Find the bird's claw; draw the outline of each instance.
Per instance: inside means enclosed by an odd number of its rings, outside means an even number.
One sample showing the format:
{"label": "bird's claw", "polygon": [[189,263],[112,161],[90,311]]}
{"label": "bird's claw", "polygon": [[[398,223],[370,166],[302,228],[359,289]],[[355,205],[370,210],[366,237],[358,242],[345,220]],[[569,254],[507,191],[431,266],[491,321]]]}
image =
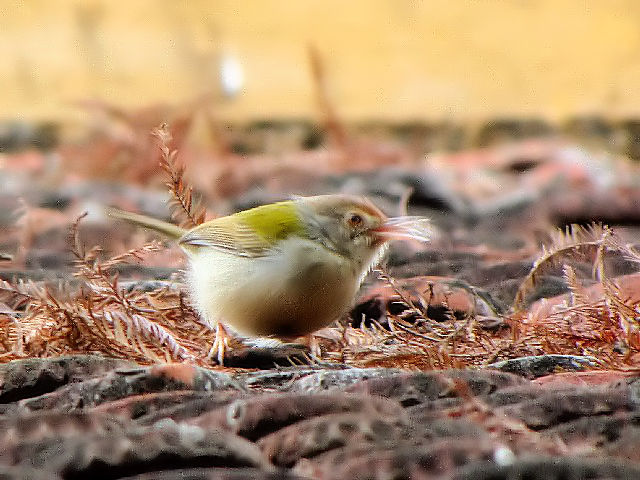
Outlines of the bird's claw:
{"label": "bird's claw", "polygon": [[222,366],[224,363],[225,350],[229,347],[229,335],[225,328],[219,321],[216,325],[216,335],[215,340],[212,345],[208,353],[207,358],[210,360],[215,357],[218,364]]}

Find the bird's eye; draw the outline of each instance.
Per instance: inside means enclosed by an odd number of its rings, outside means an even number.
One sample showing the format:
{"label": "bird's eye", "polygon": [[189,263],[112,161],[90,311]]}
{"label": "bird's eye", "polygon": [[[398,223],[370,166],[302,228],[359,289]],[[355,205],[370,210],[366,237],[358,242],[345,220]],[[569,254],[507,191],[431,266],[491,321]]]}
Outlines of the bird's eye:
{"label": "bird's eye", "polygon": [[363,217],[356,213],[354,213],[349,215],[348,220],[349,225],[353,227],[358,227],[362,225],[364,221]]}

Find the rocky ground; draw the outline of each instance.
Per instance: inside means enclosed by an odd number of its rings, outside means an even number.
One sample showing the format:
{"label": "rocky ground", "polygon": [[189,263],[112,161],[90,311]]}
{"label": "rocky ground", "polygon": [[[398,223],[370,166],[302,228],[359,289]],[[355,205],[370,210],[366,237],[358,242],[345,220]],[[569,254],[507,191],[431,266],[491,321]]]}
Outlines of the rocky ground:
{"label": "rocky ground", "polygon": [[0,447],[0,474],[5,478],[192,479],[335,478],[546,479],[587,478],[592,479],[639,478],[638,374],[607,372],[550,375],[532,379],[495,369],[456,369],[422,372],[383,368],[358,369],[336,364],[229,373],[185,364],[168,364],[143,367],[125,360],[82,355],[16,361],[1,366],[2,440]]}
{"label": "rocky ground", "polygon": [[[395,244],[381,270],[369,276],[350,314],[316,335],[322,350],[318,359],[292,344],[276,348],[249,348],[237,344],[220,367],[204,358],[213,336],[195,318],[179,278],[182,261],[179,251],[153,243],[141,249],[150,236],[108,219],[101,207],[111,204],[168,219],[162,173],[147,141],[131,144],[109,137],[80,146],[62,146],[45,154],[34,151],[3,154],[0,158],[0,362],[0,478],[121,479],[293,478],[344,479],[607,479],[640,478],[638,411],[640,275],[635,247],[640,241],[640,170],[634,162],[555,138],[521,142],[499,147],[417,158],[396,144],[356,141],[327,148],[289,153],[207,156],[183,146],[180,153],[186,164],[185,182],[193,184],[210,212],[222,214],[298,194],[345,192],[366,195],[391,215],[402,211],[431,217],[437,234],[428,245]],[[73,237],[71,225],[87,210]],[[135,255],[108,259],[136,247]],[[553,228],[577,224],[560,235]]]}

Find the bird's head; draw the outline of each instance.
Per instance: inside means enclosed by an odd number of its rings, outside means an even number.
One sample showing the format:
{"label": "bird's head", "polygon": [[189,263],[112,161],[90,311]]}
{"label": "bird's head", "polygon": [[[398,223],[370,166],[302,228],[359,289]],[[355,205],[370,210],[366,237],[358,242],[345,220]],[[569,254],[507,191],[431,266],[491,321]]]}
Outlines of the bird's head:
{"label": "bird's head", "polygon": [[302,222],[309,237],[320,242],[328,248],[352,260],[362,269],[367,268],[379,258],[390,239],[412,239],[426,242],[429,238],[429,221],[421,217],[396,217],[388,218],[382,211],[366,198],[348,195],[335,194],[310,197],[298,197],[295,202]]}

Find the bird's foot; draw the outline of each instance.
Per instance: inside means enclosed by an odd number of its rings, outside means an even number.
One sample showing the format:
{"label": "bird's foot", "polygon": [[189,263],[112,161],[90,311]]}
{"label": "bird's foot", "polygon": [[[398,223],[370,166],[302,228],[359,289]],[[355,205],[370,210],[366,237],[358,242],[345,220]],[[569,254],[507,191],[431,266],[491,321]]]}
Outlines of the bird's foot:
{"label": "bird's foot", "polygon": [[209,360],[213,359],[215,357],[219,365],[223,366],[224,362],[225,350],[229,347],[229,341],[230,335],[222,323],[216,322],[216,337],[214,342],[211,347],[207,356]]}
{"label": "bird's foot", "polygon": [[306,338],[307,345],[309,349],[311,357],[315,360],[319,362],[322,357],[322,352],[319,341],[313,334],[308,334]]}
{"label": "bird's foot", "polygon": [[291,341],[283,344],[283,345],[288,346],[296,346],[299,348],[301,347],[308,350],[308,354],[306,354],[311,362],[320,362],[322,357],[322,352],[320,344],[317,338],[312,334],[308,334],[301,337],[291,338],[285,339]]}

